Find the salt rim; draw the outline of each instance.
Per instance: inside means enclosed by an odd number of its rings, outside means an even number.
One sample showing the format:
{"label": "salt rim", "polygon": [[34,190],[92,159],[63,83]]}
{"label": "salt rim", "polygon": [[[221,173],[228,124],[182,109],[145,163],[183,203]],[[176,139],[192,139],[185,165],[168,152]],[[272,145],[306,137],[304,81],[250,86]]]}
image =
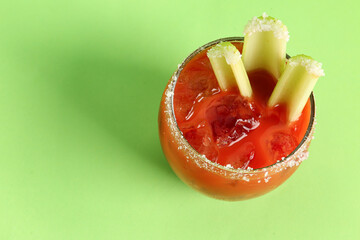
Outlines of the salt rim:
{"label": "salt rim", "polygon": [[251,20],[249,21],[245,27],[244,34],[246,36],[250,36],[255,33],[260,32],[264,32],[271,31],[273,32],[275,37],[279,39],[284,39],[289,42],[289,33],[286,26],[279,20],[271,17],[269,16],[264,12],[261,17],[255,17]]}
{"label": "salt rim", "polygon": [[288,64],[291,66],[295,66],[293,67],[300,65],[304,67],[308,73],[312,74],[318,77],[323,76],[325,75],[324,71],[322,68],[322,63],[316,61],[309,56],[301,54],[293,57],[289,59]]}
{"label": "salt rim", "polygon": [[220,43],[216,45],[207,51],[207,56],[210,58],[216,58],[225,57],[226,62],[230,65],[235,63],[241,60],[241,55],[237,48],[235,46],[228,42],[220,42]]}
{"label": "salt rim", "polygon": [[[316,123],[315,116],[315,105],[312,93],[311,96],[311,104],[312,114],[309,125],[304,137],[296,149],[285,158],[272,165],[263,168],[255,169],[247,168],[249,169],[236,169],[220,165],[211,161],[204,155],[199,154],[187,141],[183,136],[176,122],[173,106],[173,99],[175,86],[178,78],[185,65],[197,54],[203,50],[223,41],[243,41],[243,37],[233,37],[229,38],[225,38],[216,40],[204,45],[196,50],[185,59],[182,63],[178,65],[178,69],[174,73],[165,91],[165,110],[164,108],[165,117],[170,128],[172,138],[168,140],[175,143],[179,146],[178,150],[184,151],[187,161],[192,161],[200,168],[206,169],[207,171],[236,180],[242,180],[248,182],[259,174],[260,179],[268,176],[268,172],[274,174],[295,166],[299,166],[302,161],[308,158],[308,148],[310,143],[313,138],[313,135]],[[271,177],[270,176],[265,179],[265,184],[270,181]],[[256,182],[260,183],[261,179]]]}

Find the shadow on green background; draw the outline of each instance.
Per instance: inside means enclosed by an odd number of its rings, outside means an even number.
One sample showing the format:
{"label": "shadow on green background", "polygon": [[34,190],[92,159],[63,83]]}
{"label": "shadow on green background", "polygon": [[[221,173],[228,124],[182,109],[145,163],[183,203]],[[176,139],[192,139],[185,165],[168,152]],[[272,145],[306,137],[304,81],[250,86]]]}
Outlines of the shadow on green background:
{"label": "shadow on green background", "polygon": [[[133,166],[143,169],[140,171],[157,171],[159,175],[175,179],[175,175],[170,168],[162,152],[158,137],[158,128],[157,121],[161,95],[171,74],[159,66],[152,63],[146,64],[152,53],[147,49],[139,46],[137,51],[147,53],[137,58],[129,57],[132,52],[120,51],[127,42],[118,42],[113,45],[104,46],[102,41],[92,41],[87,44],[84,36],[84,43],[80,44],[76,42],[69,44],[61,39],[55,42],[49,42],[46,38],[38,40],[37,44],[25,43],[22,56],[28,59],[29,68],[36,68],[39,73],[38,80],[47,85],[50,90],[66,107],[73,108],[106,132],[110,139],[136,156],[131,159],[121,156],[117,158],[123,168],[128,168],[129,172],[134,171]],[[96,137],[96,135],[84,132],[84,137]]]}
{"label": "shadow on green background", "polygon": [[141,158],[127,159],[118,159],[125,164],[129,161],[143,161],[138,164],[139,167],[144,166],[154,168],[159,171],[170,173],[171,171],[164,157],[160,147],[157,132],[157,113],[161,95],[166,80],[163,78],[164,74],[161,69],[151,69],[136,62],[130,62],[126,59],[115,59],[89,49],[78,54],[65,59],[60,69],[66,72],[63,81],[59,90],[63,92],[64,100],[70,102],[76,106],[79,110],[92,119],[108,133],[114,139],[127,148],[141,155]]}

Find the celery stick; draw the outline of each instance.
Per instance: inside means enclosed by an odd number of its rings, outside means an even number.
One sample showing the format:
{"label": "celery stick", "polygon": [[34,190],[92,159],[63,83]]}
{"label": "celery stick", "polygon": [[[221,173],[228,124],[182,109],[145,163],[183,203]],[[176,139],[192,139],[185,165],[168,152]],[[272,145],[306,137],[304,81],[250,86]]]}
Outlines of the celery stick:
{"label": "celery stick", "polygon": [[288,120],[291,122],[296,120],[300,115],[319,77],[324,75],[321,63],[314,60],[310,57],[305,55],[298,55],[291,58],[288,62],[283,73],[280,77],[269,99],[268,104],[270,106],[275,106],[276,104],[285,103],[288,109]]}
{"label": "celery stick", "polygon": [[252,97],[252,91],[250,83],[244,66],[241,59],[241,55],[237,48],[229,42],[221,42],[215,46],[210,49],[207,53],[209,59],[217,79],[220,87],[223,91],[227,90],[236,85],[238,86],[241,95],[245,97]]}
{"label": "celery stick", "polygon": [[284,69],[286,53],[286,44],[289,39],[289,36],[287,28],[280,20],[268,16],[264,13],[261,17],[255,17],[249,21],[245,28],[244,33],[245,37],[244,40],[243,53],[242,58],[247,72],[258,69],[262,69],[266,70],[278,79]]}
{"label": "celery stick", "polygon": [[224,56],[224,50],[226,46],[226,42],[222,42],[208,50],[207,55],[209,59],[216,77],[220,87],[223,90],[225,90],[235,86],[236,82],[235,77],[232,71],[231,66],[228,65]]}

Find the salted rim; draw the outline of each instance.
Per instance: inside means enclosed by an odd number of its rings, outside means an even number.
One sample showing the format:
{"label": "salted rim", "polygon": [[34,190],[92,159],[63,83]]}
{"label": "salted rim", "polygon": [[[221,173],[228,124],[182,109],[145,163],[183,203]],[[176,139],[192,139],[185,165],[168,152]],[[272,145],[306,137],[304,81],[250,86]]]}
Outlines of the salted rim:
{"label": "salted rim", "polygon": [[[264,172],[279,167],[280,169],[289,167],[298,166],[301,162],[307,158],[307,145],[311,140],[316,122],[315,117],[315,103],[313,91],[310,96],[310,102],[311,108],[309,124],[304,136],[297,147],[286,157],[271,165],[262,168],[252,169],[236,169],[223,166],[212,161],[206,158],[206,156],[199,153],[191,146],[183,135],[177,123],[175,116],[173,99],[175,87],[179,76],[186,64],[195,56],[202,51],[218,43],[227,41],[231,42],[233,41],[244,42],[244,37],[228,37],[215,40],[200,47],[190,54],[182,63],[178,65],[178,68],[173,75],[165,93],[166,95],[166,107],[169,111],[171,119],[167,119],[173,133],[179,142],[179,149],[186,148],[190,150],[191,154],[196,154],[193,156],[216,168],[218,168],[226,172],[234,173],[236,176],[244,174],[248,174],[260,172]],[[297,154],[300,154],[297,159],[292,160],[293,157],[297,158]],[[290,56],[285,55],[289,60]],[[195,162],[199,165],[202,163]],[[175,127],[171,126],[175,124]]]}

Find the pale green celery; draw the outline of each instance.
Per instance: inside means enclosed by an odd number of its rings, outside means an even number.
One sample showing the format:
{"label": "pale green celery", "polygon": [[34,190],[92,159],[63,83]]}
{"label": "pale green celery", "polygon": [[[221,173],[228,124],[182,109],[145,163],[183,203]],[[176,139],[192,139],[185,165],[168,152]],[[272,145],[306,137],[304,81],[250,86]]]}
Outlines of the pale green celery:
{"label": "pale green celery", "polygon": [[310,57],[305,55],[298,55],[291,58],[286,66],[284,71],[280,77],[269,99],[268,104],[271,107],[282,103],[286,104],[287,108],[288,120],[290,122],[297,120],[301,113],[319,77],[324,75],[324,72],[322,68],[320,63],[314,60]]}
{"label": "pale green celery", "polygon": [[228,65],[224,56],[224,50],[226,46],[225,42],[222,42],[213,47],[209,50],[208,49],[207,55],[209,59],[216,77],[219,85],[222,90],[225,90],[233,87],[236,85],[236,81],[230,65]]}
{"label": "pale green celery", "polygon": [[241,55],[237,48],[229,42],[222,42],[208,50],[207,55],[209,59],[220,87],[224,91],[229,89],[237,85],[239,89],[241,95],[245,97],[252,97],[252,91],[250,83],[244,66],[241,59]]}
{"label": "pale green celery", "polygon": [[259,69],[266,70],[278,79],[284,69],[286,56],[286,44],[289,39],[289,36],[287,28],[281,21],[268,16],[264,13],[262,17],[256,17],[249,21],[245,28],[244,33],[245,34],[242,59],[243,60],[246,71],[250,71]]}

